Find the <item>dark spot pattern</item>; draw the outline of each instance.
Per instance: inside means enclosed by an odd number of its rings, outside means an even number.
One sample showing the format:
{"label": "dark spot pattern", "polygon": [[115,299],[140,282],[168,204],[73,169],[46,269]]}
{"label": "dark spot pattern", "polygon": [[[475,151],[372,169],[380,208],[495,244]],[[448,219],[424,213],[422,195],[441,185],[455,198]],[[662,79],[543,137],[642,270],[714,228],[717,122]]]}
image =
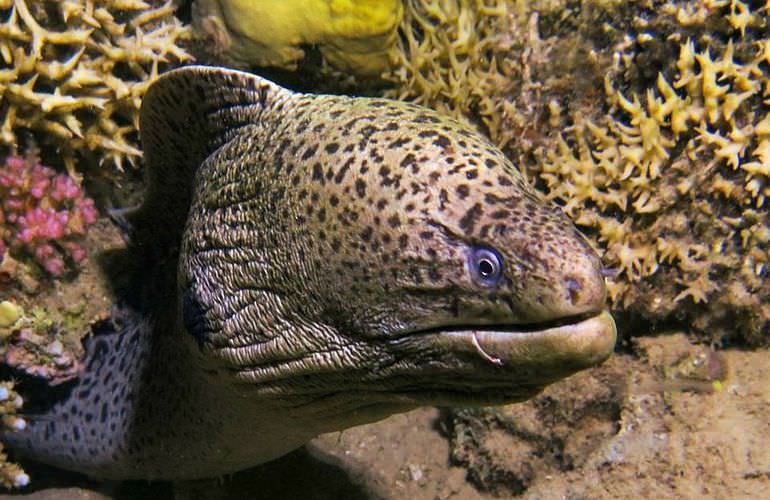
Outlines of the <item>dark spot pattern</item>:
{"label": "dark spot pattern", "polygon": [[357,194],[359,198],[364,198],[366,195],[366,183],[365,181],[361,179],[357,179],[355,183],[355,189]]}
{"label": "dark spot pattern", "polygon": [[[363,342],[425,318],[485,314],[525,321],[532,307],[544,307],[560,295],[577,304],[588,288],[573,271],[575,261],[592,252],[559,210],[546,207],[502,153],[468,127],[417,106],[385,100],[291,94],[255,78],[238,77],[221,70],[198,70],[201,74],[176,80],[148,96],[142,118],[142,138],[156,198],[145,201],[141,248],[149,249],[142,259],[165,271],[138,287],[144,310],[127,308],[126,321],[88,342],[85,372],[72,389],[71,398],[55,405],[47,419],[32,421],[20,439],[41,457],[56,449],[58,463],[89,472],[89,465],[116,476],[137,470],[146,477],[157,477],[181,456],[190,457],[185,467],[206,467],[207,473],[219,466],[216,450],[244,451],[242,442],[222,442],[221,425],[244,425],[243,437],[259,435],[259,425],[243,414],[227,424],[199,391],[228,384],[241,369],[261,374],[252,388],[257,397],[273,397],[292,387],[320,395],[330,379],[340,385],[346,360],[333,358],[338,344],[355,341],[366,345],[358,361],[356,383],[379,372],[359,369],[381,361],[382,373],[399,368],[385,342]],[[465,264],[469,246],[497,247],[507,265],[499,287],[481,292],[469,281]],[[305,324],[331,324],[345,335],[279,347],[282,338],[301,334]],[[271,345],[264,349],[241,350],[238,357],[227,353],[245,347]],[[291,372],[277,351],[297,362]],[[240,409],[249,406],[224,396],[223,401]],[[330,352],[304,352],[322,345]]]}

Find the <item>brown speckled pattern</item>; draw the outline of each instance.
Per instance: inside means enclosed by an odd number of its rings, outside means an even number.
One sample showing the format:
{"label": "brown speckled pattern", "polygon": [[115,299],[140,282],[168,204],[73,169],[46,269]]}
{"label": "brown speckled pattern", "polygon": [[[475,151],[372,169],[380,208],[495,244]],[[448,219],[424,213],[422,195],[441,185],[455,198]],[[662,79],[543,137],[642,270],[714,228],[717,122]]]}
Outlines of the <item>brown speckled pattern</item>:
{"label": "brown speckled pattern", "polygon": [[[317,434],[382,417],[420,404],[504,402],[525,398],[545,384],[579,368],[581,359],[555,368],[523,350],[504,366],[471,347],[454,348],[436,332],[454,327],[483,328],[528,324],[534,346],[539,325],[602,310],[605,291],[598,258],[559,209],[545,204],[501,152],[473,130],[424,108],[388,100],[294,94],[250,74],[197,66],[166,74],[149,90],[142,112],[142,135],[148,172],[148,191],[143,206],[127,217],[134,228],[132,252],[161,269],[178,268],[169,303],[151,298],[167,289],[150,290],[149,311],[134,310],[143,356],[131,356],[115,347],[119,333],[102,339],[114,354],[135,361],[106,376],[107,366],[83,378],[92,382],[114,377],[131,386],[115,399],[116,424],[67,447],[60,431],[45,433],[35,419],[18,446],[37,458],[103,477],[198,477],[231,471],[279,456]],[[479,248],[491,248],[503,258],[503,276],[494,285],[480,284],[472,278],[469,256]],[[91,407],[111,386],[98,383],[74,407]],[[66,425],[80,425],[77,410]],[[88,458],[91,447],[105,450]],[[61,420],[63,406],[51,412]]]}

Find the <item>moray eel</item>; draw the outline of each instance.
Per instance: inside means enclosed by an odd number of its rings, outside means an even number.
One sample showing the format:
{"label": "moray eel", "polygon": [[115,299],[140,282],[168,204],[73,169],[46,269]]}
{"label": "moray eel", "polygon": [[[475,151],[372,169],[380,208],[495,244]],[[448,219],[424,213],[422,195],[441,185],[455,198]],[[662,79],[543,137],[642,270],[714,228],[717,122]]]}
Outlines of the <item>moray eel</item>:
{"label": "moray eel", "polygon": [[83,372],[66,395],[36,415],[27,415],[27,429],[2,436],[6,443],[31,458],[98,478],[180,479],[217,476],[274,459],[322,433],[370,422],[423,405],[495,405],[529,399],[550,383],[604,360],[612,353],[616,335],[614,322],[605,309],[606,290],[599,258],[560,209],[545,202],[498,149],[469,127],[419,106],[389,100],[294,93],[254,75],[227,69],[191,66],[166,73],[151,86],[143,102],[140,123],[148,186],[143,204],[125,216],[131,228],[127,251],[135,267],[112,321],[88,339]]}

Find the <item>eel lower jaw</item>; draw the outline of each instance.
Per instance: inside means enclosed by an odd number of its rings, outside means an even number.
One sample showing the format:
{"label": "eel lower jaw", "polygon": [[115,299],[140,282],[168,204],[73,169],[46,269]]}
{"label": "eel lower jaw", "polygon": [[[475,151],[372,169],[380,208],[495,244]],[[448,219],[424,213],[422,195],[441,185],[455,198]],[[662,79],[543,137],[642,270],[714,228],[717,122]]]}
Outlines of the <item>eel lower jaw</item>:
{"label": "eel lower jaw", "polygon": [[400,396],[424,404],[449,405],[493,405],[526,400],[537,394],[547,385],[579,371],[596,365],[607,359],[613,351],[617,335],[615,322],[607,310],[545,323],[522,325],[504,325],[462,326],[413,332],[409,336],[425,349],[428,345],[432,352],[442,358],[445,364],[457,364],[456,376],[441,382],[434,378],[436,384],[430,388],[420,387],[399,391]]}
{"label": "eel lower jaw", "polygon": [[577,363],[583,367],[593,366],[607,359],[614,349],[617,334],[614,320],[607,310],[603,310],[596,313],[534,324],[452,328],[439,332],[436,340],[450,348],[461,350],[468,349],[468,344],[484,359],[493,364],[501,366],[525,363],[536,363],[548,365],[565,362],[573,365]]}

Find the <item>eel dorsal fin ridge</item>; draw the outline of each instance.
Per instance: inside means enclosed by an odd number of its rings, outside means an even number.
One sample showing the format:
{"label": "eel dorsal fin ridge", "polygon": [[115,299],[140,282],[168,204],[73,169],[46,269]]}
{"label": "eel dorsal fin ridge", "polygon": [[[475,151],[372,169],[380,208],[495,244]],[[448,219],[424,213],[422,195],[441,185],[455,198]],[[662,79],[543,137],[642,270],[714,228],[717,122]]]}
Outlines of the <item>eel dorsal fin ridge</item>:
{"label": "eel dorsal fin ridge", "polygon": [[279,108],[292,93],[263,78],[244,72],[204,66],[187,66],[164,74],[152,85],[144,98],[140,114],[140,133],[146,169],[146,195],[143,203],[125,217],[133,228],[133,241],[142,246],[149,245],[165,253],[178,246],[190,205],[193,181],[198,168],[207,157],[247,126],[258,126],[265,113]]}

